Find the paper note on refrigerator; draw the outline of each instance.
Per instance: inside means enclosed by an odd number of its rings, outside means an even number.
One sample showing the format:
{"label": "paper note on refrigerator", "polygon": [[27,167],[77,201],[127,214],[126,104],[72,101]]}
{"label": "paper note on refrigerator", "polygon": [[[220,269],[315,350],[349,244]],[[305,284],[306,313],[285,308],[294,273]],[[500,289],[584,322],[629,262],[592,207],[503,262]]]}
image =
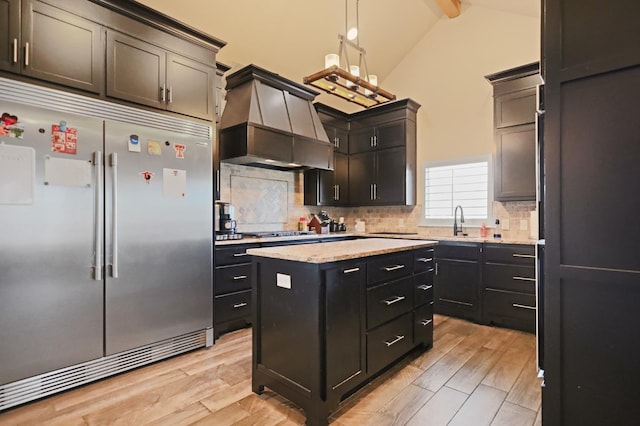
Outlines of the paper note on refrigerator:
{"label": "paper note on refrigerator", "polygon": [[186,195],[186,170],[171,169],[165,168],[163,170],[163,192],[165,198],[184,198]]}
{"label": "paper note on refrigerator", "polygon": [[85,160],[66,159],[48,156],[45,159],[45,170],[44,185],[68,186],[83,187],[90,187],[92,179],[92,166],[90,162]]}
{"label": "paper note on refrigerator", "polygon": [[35,150],[30,147],[0,144],[0,204],[16,204],[20,205],[33,204],[35,185]]}

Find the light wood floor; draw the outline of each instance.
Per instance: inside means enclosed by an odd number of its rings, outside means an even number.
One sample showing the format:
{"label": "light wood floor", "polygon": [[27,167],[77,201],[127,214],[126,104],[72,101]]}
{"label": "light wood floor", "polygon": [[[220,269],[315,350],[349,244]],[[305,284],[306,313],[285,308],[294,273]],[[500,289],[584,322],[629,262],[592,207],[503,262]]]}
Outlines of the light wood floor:
{"label": "light wood floor", "polygon": [[[348,399],[330,419],[335,426],[360,425],[506,425],[541,425],[540,381],[536,378],[535,361],[535,336],[526,333],[477,325],[461,320],[435,315],[434,348],[421,354],[412,354],[395,367]],[[251,330],[246,329],[223,335],[212,348],[199,350],[0,413],[0,425],[262,425],[304,425],[304,414],[290,403],[267,388],[262,396],[251,393]]]}

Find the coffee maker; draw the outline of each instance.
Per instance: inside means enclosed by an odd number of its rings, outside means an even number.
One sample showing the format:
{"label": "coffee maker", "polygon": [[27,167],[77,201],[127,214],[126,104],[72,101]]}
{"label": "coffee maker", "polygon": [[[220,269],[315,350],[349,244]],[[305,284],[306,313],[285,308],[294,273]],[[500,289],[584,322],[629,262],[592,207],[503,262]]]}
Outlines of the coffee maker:
{"label": "coffee maker", "polygon": [[[237,224],[235,218],[235,208],[232,204],[219,202],[215,204],[215,227],[216,239],[237,239],[241,238],[241,234],[237,233]],[[217,237],[221,236],[221,238]]]}

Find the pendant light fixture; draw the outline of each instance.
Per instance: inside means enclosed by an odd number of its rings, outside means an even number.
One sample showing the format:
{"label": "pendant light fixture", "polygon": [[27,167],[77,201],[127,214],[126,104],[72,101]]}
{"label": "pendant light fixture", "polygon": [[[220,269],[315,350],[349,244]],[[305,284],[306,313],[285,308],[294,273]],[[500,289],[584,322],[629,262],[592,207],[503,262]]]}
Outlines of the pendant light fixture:
{"label": "pendant light fixture", "polygon": [[[359,45],[359,0],[356,0],[356,26],[348,29],[348,0],[345,0],[345,35],[338,35],[339,43],[339,54],[332,53],[325,55],[325,69],[303,78],[305,84],[313,86],[326,92],[362,106],[366,108],[396,99],[396,96],[378,86],[377,75],[368,73],[366,58],[366,51]],[[357,62],[351,62],[350,53],[358,56]]]}

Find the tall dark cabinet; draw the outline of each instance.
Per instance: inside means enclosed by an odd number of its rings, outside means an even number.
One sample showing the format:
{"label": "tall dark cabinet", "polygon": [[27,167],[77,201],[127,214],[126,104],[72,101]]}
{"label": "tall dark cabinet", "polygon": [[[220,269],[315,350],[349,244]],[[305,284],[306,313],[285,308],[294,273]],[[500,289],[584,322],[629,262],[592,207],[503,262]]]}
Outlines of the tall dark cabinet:
{"label": "tall dark cabinet", "polygon": [[637,424],[640,418],[637,387],[640,382],[638,308],[640,291],[640,228],[632,223],[632,214],[640,209],[637,184],[640,180],[640,83],[640,52],[637,43],[640,38],[640,13],[636,0],[621,0],[616,2],[573,0],[544,0],[543,5],[543,76],[545,80],[545,123],[544,132],[546,179],[545,257],[546,285],[544,290],[545,362],[542,415],[545,426]]}

